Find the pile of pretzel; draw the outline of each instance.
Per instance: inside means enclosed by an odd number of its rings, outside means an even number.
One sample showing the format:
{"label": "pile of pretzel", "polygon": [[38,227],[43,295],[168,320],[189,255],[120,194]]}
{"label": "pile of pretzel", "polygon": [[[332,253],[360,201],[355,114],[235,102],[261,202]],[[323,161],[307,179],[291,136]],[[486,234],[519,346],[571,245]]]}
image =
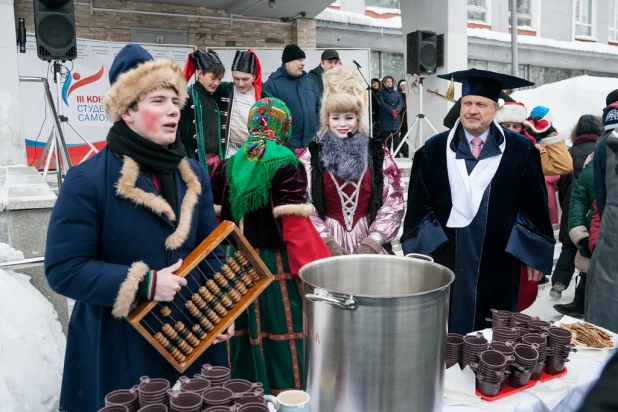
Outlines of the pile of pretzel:
{"label": "pile of pretzel", "polygon": [[562,323],[561,327],[566,329],[572,332],[572,343],[576,345],[595,348],[613,348],[614,344],[610,335],[597,327],[588,323],[582,322],[576,322],[578,323],[568,324]]}

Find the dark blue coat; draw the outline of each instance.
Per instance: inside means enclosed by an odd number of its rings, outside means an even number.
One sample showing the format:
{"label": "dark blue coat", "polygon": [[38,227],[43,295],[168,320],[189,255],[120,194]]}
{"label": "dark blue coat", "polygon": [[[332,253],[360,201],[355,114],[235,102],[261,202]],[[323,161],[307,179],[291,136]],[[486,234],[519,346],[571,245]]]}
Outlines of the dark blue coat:
{"label": "dark blue coat", "polygon": [[[141,261],[151,269],[160,270],[187,256],[216,226],[210,182],[206,174],[194,160],[183,159],[175,173],[179,214],[174,226],[165,214],[152,212],[153,207],[169,205],[156,192],[150,180],[140,173],[137,163],[128,158],[119,158],[106,148],[91,159],[70,169],[53,210],[48,230],[45,269],[49,284],[55,292],[76,300],[69,326],[60,405],[60,411],[95,412],[104,405],[104,396],[113,390],[130,387],[139,383],[139,377],[164,378],[174,383],[179,374],[125,319],[117,317],[127,316],[136,291],[119,290],[139,282],[134,263]],[[224,345],[215,345],[184,373],[189,376],[197,373],[203,363],[226,364]],[[161,324],[150,316],[147,324],[156,331],[161,331]],[[172,317],[187,324],[186,319],[172,306]],[[217,271],[220,266],[216,258],[212,258],[211,264]],[[175,301],[182,308],[183,299],[177,293]],[[189,278],[189,287],[195,291],[198,286]],[[199,280],[200,272],[192,274]],[[116,185],[124,195],[118,195]],[[132,275],[127,275],[133,266]]]}
{"label": "dark blue coat", "polygon": [[287,145],[289,149],[306,148],[316,135],[319,124],[319,110],[320,92],[317,86],[304,71],[300,77],[295,77],[289,74],[283,65],[276,72],[272,73],[267,81],[264,85],[263,90],[276,98],[280,99],[286,104],[290,111],[292,116],[292,135]]}
{"label": "dark blue coat", "polygon": [[[446,153],[447,145],[468,163],[476,161],[467,147],[459,147],[468,143],[458,138],[449,141],[449,130],[430,138],[415,154],[408,195],[408,202],[401,242],[404,253],[419,253],[432,255],[435,261],[455,271],[455,281],[452,287],[449,330],[456,333],[466,333],[492,326],[484,320],[491,316],[491,309],[515,311],[520,281],[520,265],[527,265],[548,274],[551,270],[555,243],[547,203],[547,194],[543,177],[539,151],[524,136],[504,129],[506,147],[499,165],[491,182],[487,188],[475,219],[465,228],[452,228],[447,226],[453,205]],[[492,124],[492,140],[499,144],[502,137],[496,126]],[[486,157],[495,156],[501,149],[495,145],[493,152]],[[481,153],[481,160],[492,145],[488,144]],[[458,149],[466,149],[467,157]]]}
{"label": "dark blue coat", "polygon": [[[385,88],[379,92],[378,98],[380,105],[379,111],[380,125],[381,132],[391,132],[399,130],[401,122],[401,114],[403,107],[403,105],[400,93],[393,88]],[[395,120],[391,115],[391,110],[396,108],[399,112]]]}

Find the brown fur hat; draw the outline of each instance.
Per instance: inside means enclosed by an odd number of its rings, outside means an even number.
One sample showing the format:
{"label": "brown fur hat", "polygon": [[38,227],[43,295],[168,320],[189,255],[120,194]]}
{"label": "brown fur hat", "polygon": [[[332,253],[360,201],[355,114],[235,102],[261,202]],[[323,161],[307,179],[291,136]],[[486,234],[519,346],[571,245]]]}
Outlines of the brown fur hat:
{"label": "brown fur hat", "polygon": [[157,90],[163,88],[172,88],[177,92],[180,102],[181,108],[187,100],[187,85],[181,69],[175,61],[168,59],[157,59],[141,63],[136,67],[119,75],[116,80],[104,95],[104,108],[111,122],[120,121],[122,113],[123,115],[133,103],[138,101],[153,90]]}

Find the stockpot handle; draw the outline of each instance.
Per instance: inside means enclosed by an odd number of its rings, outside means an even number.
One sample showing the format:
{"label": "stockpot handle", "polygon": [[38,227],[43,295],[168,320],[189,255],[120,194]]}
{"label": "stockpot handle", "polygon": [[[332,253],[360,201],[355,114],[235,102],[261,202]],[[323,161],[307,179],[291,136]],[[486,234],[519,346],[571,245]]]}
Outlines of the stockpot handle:
{"label": "stockpot handle", "polygon": [[405,256],[405,257],[409,257],[421,260],[425,260],[433,263],[434,261],[435,260],[431,257],[423,254],[414,253],[410,253],[406,255]]}
{"label": "stockpot handle", "polygon": [[315,294],[305,294],[305,298],[311,301],[316,302],[321,302],[331,304],[343,309],[350,310],[356,310],[358,307],[358,303],[355,298],[351,295],[346,298],[337,298],[324,296],[320,296]]}

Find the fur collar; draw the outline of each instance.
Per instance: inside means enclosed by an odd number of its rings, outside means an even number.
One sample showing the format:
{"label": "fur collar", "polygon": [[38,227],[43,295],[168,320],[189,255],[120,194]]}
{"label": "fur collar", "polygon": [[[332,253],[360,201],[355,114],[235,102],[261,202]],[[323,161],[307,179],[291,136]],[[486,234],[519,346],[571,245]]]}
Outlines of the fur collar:
{"label": "fur collar", "polygon": [[[139,164],[129,157],[123,156],[123,165],[120,171],[120,177],[116,185],[116,193],[118,197],[123,198],[152,211],[155,215],[164,215],[168,218],[170,222],[176,222],[176,216],[171,206],[165,200],[162,196],[151,192],[147,192],[135,186],[139,175]],[[180,248],[187,238],[191,229],[194,208],[198,202],[202,190],[201,185],[186,158],[181,160],[178,166],[178,170],[182,179],[185,183],[187,187],[180,209],[180,219],[174,232],[166,240],[166,250],[174,250]]]}
{"label": "fur collar", "polygon": [[322,159],[325,169],[337,176],[345,181],[358,181],[365,172],[368,160],[368,153],[369,137],[362,133],[358,133],[352,137],[347,139],[341,139],[328,130],[323,136],[321,141],[322,147]]}

